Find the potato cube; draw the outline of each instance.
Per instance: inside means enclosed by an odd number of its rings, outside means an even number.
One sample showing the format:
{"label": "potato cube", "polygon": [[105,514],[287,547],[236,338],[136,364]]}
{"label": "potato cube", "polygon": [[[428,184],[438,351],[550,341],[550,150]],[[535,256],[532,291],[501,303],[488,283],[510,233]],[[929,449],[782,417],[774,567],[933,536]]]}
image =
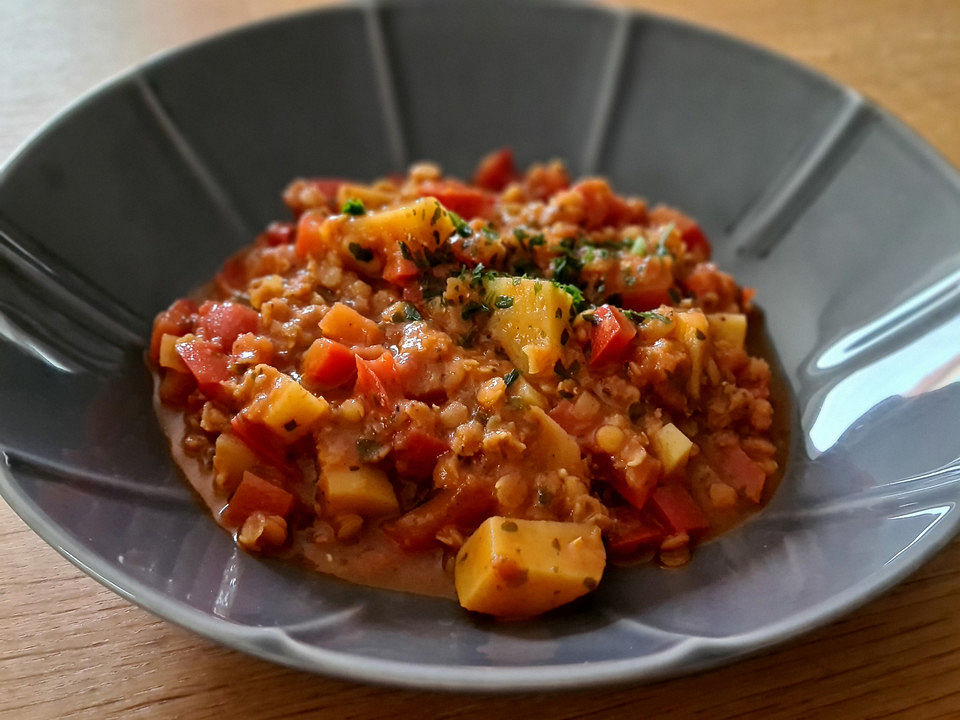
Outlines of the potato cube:
{"label": "potato cube", "polygon": [[529,441],[527,455],[540,469],[565,469],[574,474],[579,475],[585,474],[585,468],[579,446],[575,438],[568,433],[540,407],[533,406],[529,407],[529,417],[539,426],[533,440]]}
{"label": "potato cube", "polygon": [[709,326],[711,338],[716,344],[722,344],[735,349],[743,349],[747,330],[747,320],[746,315],[739,313],[714,313],[706,316]]}
{"label": "potato cube", "polygon": [[325,513],[331,516],[352,513],[365,517],[378,517],[398,513],[399,505],[393,488],[383,471],[371,466],[362,465],[348,467],[324,468],[321,474],[318,488],[323,495]]}
{"label": "potato cube", "polygon": [[[549,281],[515,277],[496,277],[485,282],[490,306],[494,308],[489,325],[491,333],[506,352],[511,361],[523,372],[535,375],[552,372],[561,352],[561,336],[569,321],[569,315],[572,299],[568,293]],[[497,298],[508,298],[509,307],[500,307],[505,303]]]}
{"label": "potato cube", "polygon": [[213,461],[215,480],[218,489],[231,493],[237,486],[242,478],[244,472],[252,469],[257,464],[258,459],[251,449],[242,441],[231,433],[222,433],[217,437]]}
{"label": "potato cube", "polygon": [[674,470],[681,469],[689,457],[693,446],[692,441],[672,423],[667,423],[652,438],[653,449],[656,455],[663,465],[665,474],[671,474]]}
{"label": "potato cube", "polygon": [[308,434],[316,423],[329,412],[329,403],[323,398],[314,395],[291,377],[267,365],[258,365],[254,371],[267,378],[267,391],[259,396],[245,411],[247,419],[267,426],[276,434],[288,442],[292,442]]}
{"label": "potato cube", "polygon": [[688,392],[695,398],[699,398],[701,380],[705,355],[706,342],[708,338],[709,326],[706,316],[699,311],[676,312],[675,319],[677,338],[686,346],[691,360],[691,372],[688,384]]}
{"label": "potato cube", "polygon": [[458,552],[455,568],[455,584],[461,605],[470,610],[507,618],[531,617],[567,603],[594,589],[600,581],[605,565],[605,552],[599,528],[590,524],[512,519],[499,516],[489,518],[471,535]]}
{"label": "potato cube", "polygon": [[159,358],[159,363],[161,367],[169,368],[185,374],[189,374],[189,370],[179,355],[176,350],[176,344],[181,338],[174,335],[164,333],[161,339]]}
{"label": "potato cube", "polygon": [[321,320],[319,324],[320,329],[326,337],[348,345],[373,345],[382,341],[383,335],[376,323],[345,304],[338,302],[332,305]]}

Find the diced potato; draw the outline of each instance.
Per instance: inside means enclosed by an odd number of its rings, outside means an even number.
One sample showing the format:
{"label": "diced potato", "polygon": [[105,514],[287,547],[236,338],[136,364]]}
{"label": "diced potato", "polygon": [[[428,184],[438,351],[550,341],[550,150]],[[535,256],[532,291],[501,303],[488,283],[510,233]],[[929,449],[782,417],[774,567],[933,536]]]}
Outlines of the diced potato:
{"label": "diced potato", "polygon": [[605,552],[599,528],[591,524],[522,520],[496,516],[489,518],[471,535],[458,552],[455,568],[455,583],[460,604],[470,610],[502,617],[516,618],[533,616],[569,602],[594,589],[600,581],[605,565]]}
{"label": "diced potato", "polygon": [[229,493],[236,489],[245,471],[252,469],[257,462],[257,457],[247,445],[233,434],[223,433],[217,437],[213,461],[213,466],[215,474],[215,480],[219,489]]}
{"label": "diced potato", "polygon": [[329,403],[323,398],[315,396],[291,377],[268,365],[259,365],[255,368],[256,372],[267,376],[269,390],[258,397],[246,410],[245,414],[249,420],[261,423],[288,442],[292,442],[309,433],[316,422],[330,412]]}
{"label": "diced potato", "polygon": [[[525,373],[536,374],[552,372],[561,352],[561,336],[569,321],[569,313],[572,302],[571,296],[551,282],[526,278],[496,277],[485,282],[487,292],[491,297],[493,311],[489,325],[491,333],[503,348],[512,362]],[[513,300],[509,308],[499,308],[495,305],[498,296],[504,296]]]}
{"label": "diced potato", "polygon": [[394,198],[395,194],[371,185],[366,185],[350,183],[343,183],[337,191],[337,204],[341,207],[351,199],[359,199],[367,211],[379,208],[391,202]]}
{"label": "diced potato", "polygon": [[[351,218],[340,227],[340,240],[341,254],[348,259],[356,259],[355,248],[351,251],[351,244],[370,249],[376,256],[389,256],[398,251],[400,241],[404,242],[410,252],[418,254],[426,250],[434,251],[449,239],[455,228],[454,223],[440,204],[434,198],[421,198],[407,205]],[[366,265],[360,264],[360,270],[367,270]]]}
{"label": "diced potato", "polygon": [[663,465],[665,474],[670,474],[676,470],[683,467],[690,455],[693,445],[692,441],[672,423],[667,423],[652,438],[653,450]]}
{"label": "diced potato", "polygon": [[327,312],[321,320],[319,324],[320,329],[326,337],[348,345],[371,345],[379,343],[383,338],[381,331],[374,321],[365,317],[352,308],[337,301]]}
{"label": "diced potato", "polygon": [[675,319],[677,337],[686,345],[691,359],[691,372],[688,384],[688,391],[694,399],[699,398],[701,380],[705,355],[706,342],[708,338],[709,326],[706,316],[699,311],[676,312]]}
{"label": "diced potato", "polygon": [[169,368],[182,373],[189,373],[189,370],[179,355],[176,350],[176,344],[181,338],[171,334],[164,334],[161,339],[159,358],[159,363],[161,367]]}
{"label": "diced potato", "polygon": [[521,376],[510,386],[509,391],[513,397],[517,397],[529,405],[538,407],[544,409],[548,407],[548,403],[545,397],[527,381]]}
{"label": "diced potato", "polygon": [[714,342],[728,346],[735,349],[743,349],[747,330],[747,320],[746,315],[739,313],[715,313],[706,316],[709,326],[711,338]]}
{"label": "diced potato", "polygon": [[538,467],[545,469],[556,469],[563,468],[577,475],[583,475],[585,470],[579,446],[575,438],[568,433],[539,407],[534,406],[530,408],[530,417],[538,423],[540,431],[534,434],[535,440],[528,441],[528,454],[536,463]]}
{"label": "diced potato", "polygon": [[319,490],[323,493],[325,513],[332,516],[353,513],[365,517],[378,517],[398,513],[399,505],[393,487],[383,472],[372,466],[362,465],[353,467],[324,468],[319,479]]}

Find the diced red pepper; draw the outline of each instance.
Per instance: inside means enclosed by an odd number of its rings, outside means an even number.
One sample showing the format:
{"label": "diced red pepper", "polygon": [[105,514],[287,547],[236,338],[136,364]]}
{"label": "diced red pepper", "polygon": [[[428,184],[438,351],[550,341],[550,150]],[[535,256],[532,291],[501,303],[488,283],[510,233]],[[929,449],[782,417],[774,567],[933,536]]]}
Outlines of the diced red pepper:
{"label": "diced red pepper", "polygon": [[443,206],[468,220],[475,217],[488,217],[491,213],[495,203],[495,199],[493,195],[484,190],[466,185],[460,182],[452,180],[426,183],[420,187],[419,193],[420,197],[435,197]]}
{"label": "diced red pepper", "polygon": [[262,236],[268,245],[275,246],[293,243],[296,238],[296,224],[289,222],[271,222]]}
{"label": "diced red pepper", "polygon": [[738,444],[717,448],[709,454],[709,459],[714,469],[726,483],[743,492],[746,497],[752,501],[758,503],[762,497],[766,476],[760,466],[749,457]]}
{"label": "diced red pepper", "polygon": [[583,197],[583,224],[588,228],[597,228],[608,225],[617,226],[622,224],[630,218],[630,209],[625,201],[614,193],[607,181],[599,178],[588,178],[577,183],[570,189]]}
{"label": "diced red pepper", "polygon": [[653,225],[673,223],[680,234],[681,239],[688,251],[700,253],[704,261],[711,256],[711,244],[696,221],[682,212],[668,206],[658,205],[649,212],[649,219]]}
{"label": "diced red pepper", "polygon": [[255,474],[245,470],[241,481],[226,507],[221,514],[221,518],[227,526],[240,527],[247,518],[255,512],[284,517],[289,513],[293,506],[294,498],[292,494]]}
{"label": "diced red pepper", "polygon": [[393,356],[389,352],[385,352],[374,360],[368,360],[356,355],[357,380],[354,389],[354,395],[372,399],[375,405],[382,409],[390,409],[396,399],[402,396],[401,384]]}
{"label": "diced red pepper", "polygon": [[196,332],[205,339],[216,344],[225,352],[230,351],[235,340],[242,334],[256,332],[259,324],[259,314],[250,307],[231,302],[216,302],[207,301],[200,306]]}
{"label": "diced red pepper", "polygon": [[651,455],[646,454],[638,466],[628,468],[624,471],[615,471],[609,474],[609,480],[614,489],[632,505],[639,510],[644,509],[653,494],[662,473],[662,464]]}
{"label": "diced red pepper", "polygon": [[705,530],[709,525],[707,518],[688,491],[678,483],[671,483],[656,488],[650,500],[651,506],[662,516],[673,532],[690,534]]}
{"label": "diced red pepper", "polygon": [[642,513],[632,507],[613,507],[610,512],[613,522],[606,536],[607,546],[612,556],[623,558],[633,555],[642,548],[655,547],[663,540],[665,533],[662,527],[651,517],[646,513]]}
{"label": "diced red pepper", "polygon": [[284,470],[288,469],[288,464],[285,449],[281,439],[276,436],[271,430],[262,424],[250,421],[242,414],[238,414],[231,420],[231,428],[234,434],[243,442],[267,465]]}
{"label": "diced red pepper", "polygon": [[493,191],[499,192],[509,183],[517,178],[513,152],[511,148],[503,148],[487,155],[479,163],[472,181],[475,186]]}
{"label": "diced red pepper", "polygon": [[419,271],[415,263],[411,260],[403,257],[398,251],[388,259],[383,271],[383,278],[389,282],[401,286],[405,285],[418,276]]}
{"label": "diced red pepper", "polygon": [[609,305],[602,305],[595,310],[594,315],[599,322],[593,329],[592,333],[590,366],[595,366],[623,359],[637,331],[633,323],[626,319],[622,312],[618,309]]}
{"label": "diced red pepper", "polygon": [[638,288],[627,291],[622,294],[622,303],[624,307],[631,310],[642,311],[654,310],[664,304],[670,304],[670,299],[667,287]]}
{"label": "diced red pepper", "polygon": [[444,526],[452,525],[465,529],[473,527],[488,514],[494,502],[489,487],[472,478],[453,489],[444,489],[428,501],[410,511],[391,523],[384,525],[385,532],[405,550],[414,551],[427,549],[437,544],[436,535]]}
{"label": "diced red pepper", "polygon": [[229,358],[222,350],[219,344],[204,339],[197,339],[177,343],[176,348],[178,354],[192,374],[196,380],[200,390],[209,396],[216,396],[221,392],[220,383],[233,378],[228,366]]}
{"label": "diced red pepper", "polygon": [[189,333],[193,331],[194,316],[198,310],[197,305],[194,301],[186,299],[178,299],[167,310],[160,313],[155,319],[151,339],[149,352],[151,360],[155,363],[159,361],[160,345],[164,334],[179,336]]}
{"label": "diced red pepper", "polygon": [[215,277],[215,284],[218,290],[224,295],[229,295],[240,292],[245,292],[247,288],[248,278],[246,264],[242,256],[236,255],[227,260],[223,265]]}
{"label": "diced red pepper", "polygon": [[321,229],[329,216],[324,212],[313,210],[306,210],[299,218],[297,225],[295,245],[296,254],[300,257],[305,257],[312,254],[317,254],[326,249],[326,235]]}
{"label": "diced red pepper", "polygon": [[426,479],[431,477],[438,459],[449,450],[449,444],[445,441],[432,434],[412,428],[404,431],[395,438],[391,454],[398,474],[417,479]]}
{"label": "diced red pepper", "polygon": [[322,389],[328,389],[339,387],[352,381],[357,373],[357,365],[353,351],[345,345],[327,338],[319,338],[313,342],[304,354],[301,365],[301,375]]}

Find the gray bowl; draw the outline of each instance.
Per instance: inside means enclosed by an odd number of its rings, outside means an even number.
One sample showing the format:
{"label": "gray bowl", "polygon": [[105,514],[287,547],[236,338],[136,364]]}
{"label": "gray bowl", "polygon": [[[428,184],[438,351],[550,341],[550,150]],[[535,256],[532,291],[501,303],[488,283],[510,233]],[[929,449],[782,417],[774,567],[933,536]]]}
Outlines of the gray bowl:
{"label": "gray bowl", "polygon": [[[1,171],[0,189],[0,493],[31,527],[76,565],[129,600],[206,637],[282,664],[352,679],[421,688],[491,690],[552,689],[661,678],[725,662],[817,627],[866,601],[913,571],[953,535],[957,525],[960,384],[955,382],[960,346],[960,186],[957,174],[911,132],[854,93],[782,58],[704,30],[649,16],[576,5],[457,0],[347,6],[286,17],[215,37],[135,68],[85,97],[41,130]],[[277,194],[288,179],[299,174],[375,177],[421,157],[439,160],[450,172],[465,174],[481,154],[503,144],[513,145],[521,163],[557,156],[568,159],[573,173],[603,173],[621,189],[684,207],[702,221],[722,263],[757,292],[794,406],[793,450],[782,487],[769,507],[741,528],[702,548],[684,570],[612,569],[594,596],[531,623],[497,624],[469,617],[452,603],[350,585],[240,553],[193,498],[172,462],[153,416],[142,350],[153,314],[212,274],[223,258],[284,212]]]}

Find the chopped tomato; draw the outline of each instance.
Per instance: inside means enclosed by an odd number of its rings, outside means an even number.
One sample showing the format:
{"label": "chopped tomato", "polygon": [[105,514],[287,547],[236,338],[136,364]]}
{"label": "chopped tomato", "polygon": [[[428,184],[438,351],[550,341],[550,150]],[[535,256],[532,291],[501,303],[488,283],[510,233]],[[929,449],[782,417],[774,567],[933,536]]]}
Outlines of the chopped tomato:
{"label": "chopped tomato", "polygon": [[293,243],[296,238],[296,231],[297,227],[295,223],[287,222],[272,222],[263,234],[263,238],[268,245],[274,246]]}
{"label": "chopped tomato", "polygon": [[649,218],[652,224],[664,224],[673,223],[680,234],[681,239],[688,251],[701,254],[704,261],[711,256],[711,244],[695,220],[675,209],[664,205],[658,205],[649,212]]}
{"label": "chopped tomato", "polygon": [[367,360],[357,355],[356,359],[357,377],[353,395],[372,399],[375,405],[382,409],[389,409],[397,398],[402,395],[401,385],[394,358],[389,352],[385,352],[374,360]]}
{"label": "chopped tomato", "polygon": [[197,305],[194,301],[187,299],[179,299],[172,304],[169,309],[160,313],[155,320],[151,337],[149,354],[152,361],[156,363],[159,359],[160,345],[164,334],[179,336],[189,333],[193,331],[194,316],[197,311]]}
{"label": "chopped tomato", "polygon": [[452,179],[443,181],[426,183],[420,187],[419,193],[420,197],[434,197],[445,207],[466,219],[477,217],[488,217],[491,213],[495,203],[495,197],[482,189],[472,187]]}
{"label": "chopped tomato", "polygon": [[637,333],[636,327],[623,314],[620,310],[609,305],[602,305],[596,309],[594,316],[600,322],[593,328],[591,343],[592,347],[590,365],[595,366],[610,362],[622,360],[627,351],[631,342]]}
{"label": "chopped tomato", "polygon": [[229,295],[240,292],[246,291],[248,280],[248,276],[246,264],[241,256],[235,256],[228,259],[223,265],[215,277],[215,284],[220,293],[224,295]]}
{"label": "chopped tomato", "polygon": [[580,435],[587,431],[593,424],[593,420],[582,418],[575,413],[573,404],[568,400],[561,400],[556,406],[549,411],[548,415],[556,422],[567,432],[572,435]]}
{"label": "chopped tomato", "polygon": [[665,304],[670,304],[670,299],[667,288],[651,288],[649,289],[639,289],[626,292],[622,295],[622,303],[625,308],[638,311],[645,311],[655,309]]}
{"label": "chopped tomato", "polygon": [[432,434],[411,428],[401,433],[394,439],[392,455],[398,474],[419,479],[426,479],[431,477],[438,458],[449,450],[449,444],[445,441]]}
{"label": "chopped tomato", "polygon": [[199,318],[197,324],[197,333],[203,338],[216,344],[225,352],[230,350],[234,342],[240,335],[257,331],[259,323],[259,314],[251,308],[232,302],[225,302],[215,303],[207,300],[199,309]]}
{"label": "chopped tomato", "polygon": [[766,476],[760,466],[749,457],[738,444],[714,449],[708,453],[710,462],[714,469],[726,483],[740,491],[753,502],[760,502],[764,488]]}
{"label": "chopped tomato", "polygon": [[614,471],[609,476],[610,482],[614,489],[632,505],[639,510],[644,509],[656,489],[658,481],[662,473],[662,467],[661,462],[648,453],[638,465],[627,468],[623,471]]}
{"label": "chopped tomato", "polygon": [[626,202],[614,193],[606,180],[595,178],[588,178],[577,183],[570,189],[583,197],[583,225],[588,228],[597,228],[608,225],[618,226],[627,221],[630,215],[630,209]]}
{"label": "chopped tomato", "polygon": [[655,520],[646,513],[642,513],[632,507],[627,506],[611,508],[610,513],[613,522],[606,536],[607,546],[612,556],[623,558],[632,555],[642,548],[658,546],[665,536],[664,530]]}
{"label": "chopped tomato", "polygon": [[284,517],[289,513],[293,506],[294,498],[292,494],[255,474],[245,470],[240,483],[221,515],[221,519],[229,526],[240,527],[247,518],[255,512]]}
{"label": "chopped tomato", "polygon": [[305,257],[312,254],[319,254],[329,247],[329,241],[326,223],[329,217],[325,212],[316,210],[308,210],[299,217],[297,225],[295,245],[296,254],[300,257]]}
{"label": "chopped tomato", "polygon": [[469,478],[455,488],[445,488],[431,499],[384,526],[385,533],[406,550],[414,551],[427,549],[437,544],[436,535],[443,528],[450,525],[466,529],[475,527],[478,522],[487,515],[493,505],[493,498],[489,488],[474,478]]}
{"label": "chopped tomato", "polygon": [[478,165],[472,181],[475,186],[493,191],[499,192],[509,183],[517,178],[512,148],[503,148],[485,156]]}
{"label": "chopped tomato", "polygon": [[265,464],[281,469],[286,469],[288,464],[285,449],[281,440],[264,425],[250,421],[242,414],[238,414],[231,420],[231,428],[236,436],[252,450]]}
{"label": "chopped tomato", "polygon": [[197,339],[177,343],[176,351],[196,380],[200,390],[209,396],[219,395],[221,382],[231,379],[232,375],[228,367],[228,357],[222,350],[219,344],[204,339]]}
{"label": "chopped tomato", "polygon": [[400,286],[405,285],[418,276],[419,271],[416,265],[412,260],[405,258],[398,252],[389,258],[383,272],[383,279]]}
{"label": "chopped tomato", "polygon": [[338,387],[352,381],[357,373],[357,365],[353,351],[345,345],[328,338],[319,338],[313,342],[304,354],[301,365],[301,375],[321,388],[326,389]]}
{"label": "chopped tomato", "polygon": [[665,520],[674,533],[695,533],[706,529],[710,525],[701,509],[687,490],[677,482],[657,487],[650,500],[651,505]]}

